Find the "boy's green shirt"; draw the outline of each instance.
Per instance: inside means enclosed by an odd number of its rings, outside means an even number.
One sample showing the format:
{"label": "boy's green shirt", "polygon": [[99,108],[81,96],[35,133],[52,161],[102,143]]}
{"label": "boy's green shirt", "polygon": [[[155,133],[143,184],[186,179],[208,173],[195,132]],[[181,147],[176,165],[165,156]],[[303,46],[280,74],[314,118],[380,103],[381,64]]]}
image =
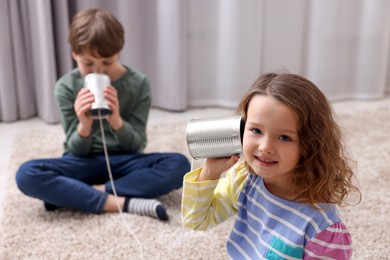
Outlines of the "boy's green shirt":
{"label": "boy's green shirt", "polygon": [[[140,72],[130,68],[126,67],[127,71],[124,75],[110,84],[117,89],[120,108],[120,114],[124,122],[124,126],[116,132],[111,128],[107,121],[103,119],[105,137],[107,148],[109,152],[142,152],[147,143],[146,132],[146,126],[151,104],[151,92],[149,82],[145,75]],[[56,83],[54,92],[57,106],[60,113],[60,117],[61,123],[66,135],[66,139],[64,143],[65,152],[69,152],[77,156],[87,156],[91,154],[102,153],[103,149],[102,139],[99,120],[94,120],[92,132],[90,136],[86,138],[80,137],[77,131],[79,121],[74,108],[74,103],[78,93],[84,85],[84,78],[77,68],[62,76]]]}

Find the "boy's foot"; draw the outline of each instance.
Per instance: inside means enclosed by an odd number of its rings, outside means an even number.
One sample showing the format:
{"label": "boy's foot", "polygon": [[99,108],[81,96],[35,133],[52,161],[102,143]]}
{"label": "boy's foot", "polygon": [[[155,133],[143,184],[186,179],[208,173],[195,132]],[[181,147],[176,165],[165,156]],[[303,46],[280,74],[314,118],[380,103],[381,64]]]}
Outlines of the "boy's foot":
{"label": "boy's foot", "polygon": [[149,216],[155,218],[157,218],[163,221],[167,221],[169,218],[166,211],[165,207],[157,200],[153,199],[131,198],[126,198],[125,200],[124,207],[123,211],[126,212],[145,216]]}
{"label": "boy's foot", "polygon": [[53,211],[57,209],[59,208],[55,205],[51,204],[50,204],[46,202],[44,202],[44,206],[47,211]]}

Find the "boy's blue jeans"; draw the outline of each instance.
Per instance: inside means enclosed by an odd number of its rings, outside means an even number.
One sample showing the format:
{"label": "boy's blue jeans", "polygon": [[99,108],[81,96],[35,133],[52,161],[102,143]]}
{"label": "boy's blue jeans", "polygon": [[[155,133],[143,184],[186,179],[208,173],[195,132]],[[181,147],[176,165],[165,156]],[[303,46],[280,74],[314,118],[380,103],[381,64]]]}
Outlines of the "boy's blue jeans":
{"label": "boy's blue jeans", "polygon": [[[56,206],[94,213],[102,213],[108,193],[113,194],[105,159],[104,154],[94,155],[87,157],[77,157],[68,153],[59,158],[29,160],[22,164],[16,173],[16,181],[19,189],[27,195]],[[110,165],[116,191],[118,196],[131,197],[152,198],[166,194],[173,190],[182,187],[183,177],[191,168],[187,158],[183,155],[178,153],[162,153],[136,154],[117,154],[109,155]],[[105,192],[100,191],[93,188],[93,184],[105,184],[106,188]]]}

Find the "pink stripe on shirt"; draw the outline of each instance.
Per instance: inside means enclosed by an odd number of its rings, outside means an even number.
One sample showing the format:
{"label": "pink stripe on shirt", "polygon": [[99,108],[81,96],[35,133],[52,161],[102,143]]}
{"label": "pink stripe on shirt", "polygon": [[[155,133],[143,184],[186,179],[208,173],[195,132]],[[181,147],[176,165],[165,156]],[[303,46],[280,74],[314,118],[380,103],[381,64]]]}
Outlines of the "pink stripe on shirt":
{"label": "pink stripe on shirt", "polygon": [[350,259],[352,252],[352,240],[350,234],[348,233],[345,225],[341,223],[336,223],[331,226],[318,234],[307,243],[305,247],[305,254],[304,259],[312,259],[321,256],[325,255],[332,258],[337,259]]}

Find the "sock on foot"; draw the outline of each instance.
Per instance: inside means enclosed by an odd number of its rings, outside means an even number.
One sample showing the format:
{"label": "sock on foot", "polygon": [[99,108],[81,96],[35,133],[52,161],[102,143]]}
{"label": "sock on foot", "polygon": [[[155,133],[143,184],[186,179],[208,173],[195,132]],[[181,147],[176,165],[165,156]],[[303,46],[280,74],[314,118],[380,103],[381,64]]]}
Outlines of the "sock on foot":
{"label": "sock on foot", "polygon": [[148,216],[160,219],[160,220],[167,221],[169,218],[166,211],[165,207],[157,200],[153,199],[131,198],[126,198],[125,201],[123,211],[129,213],[136,214],[144,216]]}

